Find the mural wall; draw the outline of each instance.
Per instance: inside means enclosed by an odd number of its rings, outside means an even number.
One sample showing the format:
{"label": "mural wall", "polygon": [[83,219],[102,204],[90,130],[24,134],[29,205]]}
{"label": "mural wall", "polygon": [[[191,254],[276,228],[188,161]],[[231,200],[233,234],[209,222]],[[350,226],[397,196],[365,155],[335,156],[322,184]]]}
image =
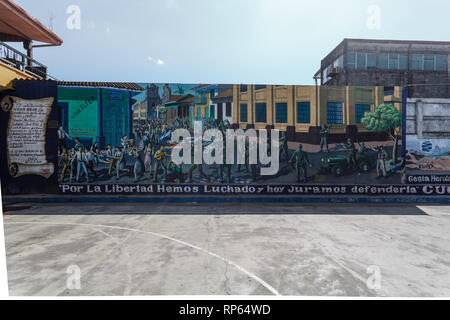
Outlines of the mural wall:
{"label": "mural wall", "polygon": [[406,175],[405,180],[409,183],[430,183],[437,184],[450,182],[450,99],[413,98],[407,100],[406,117]]}
{"label": "mural wall", "polygon": [[[433,99],[407,100],[401,88],[384,92],[384,87],[357,87],[189,84],[115,84],[58,86],[56,103],[58,125],[56,131],[57,143],[53,142],[58,161],[48,172],[57,178],[59,194],[195,195],[288,195],[292,196],[381,195],[433,195],[448,194],[450,190],[432,185],[448,185],[449,157],[448,108],[450,102]],[[174,153],[184,161],[175,161]],[[7,154],[13,154],[14,150],[8,149]],[[39,100],[26,102],[40,104]],[[212,129],[219,133],[211,136]],[[222,154],[218,148],[225,147]],[[208,154],[213,161],[207,161]]]}

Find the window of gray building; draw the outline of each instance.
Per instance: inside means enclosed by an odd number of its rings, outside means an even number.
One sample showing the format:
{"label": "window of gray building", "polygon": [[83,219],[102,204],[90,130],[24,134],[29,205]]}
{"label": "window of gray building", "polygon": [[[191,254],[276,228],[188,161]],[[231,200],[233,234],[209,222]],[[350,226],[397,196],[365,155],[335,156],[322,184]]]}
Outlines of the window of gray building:
{"label": "window of gray building", "polygon": [[412,59],[412,69],[415,70],[438,71],[447,71],[447,56],[443,55],[416,54],[413,54]]}
{"label": "window of gray building", "polygon": [[407,70],[408,68],[408,55],[388,53],[382,53],[379,57],[379,69],[390,70]]}
{"label": "window of gray building", "polygon": [[374,53],[348,53],[347,56],[347,69],[353,70],[358,69],[358,70],[375,69],[376,67],[376,54]]}

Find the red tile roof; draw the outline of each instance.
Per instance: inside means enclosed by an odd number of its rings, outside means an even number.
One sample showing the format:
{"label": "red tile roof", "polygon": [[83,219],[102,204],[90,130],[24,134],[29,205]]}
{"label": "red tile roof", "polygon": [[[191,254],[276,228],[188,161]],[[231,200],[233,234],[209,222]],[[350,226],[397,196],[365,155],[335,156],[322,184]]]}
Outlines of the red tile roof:
{"label": "red tile roof", "polygon": [[194,100],[194,96],[190,94],[185,94],[187,95],[172,95],[170,100],[166,103],[166,105],[180,103],[192,102]]}
{"label": "red tile roof", "polygon": [[58,85],[60,86],[71,87],[97,87],[108,88],[123,89],[133,91],[144,91],[145,89],[139,85],[135,83],[119,82],[78,82],[62,81],[58,81]]}

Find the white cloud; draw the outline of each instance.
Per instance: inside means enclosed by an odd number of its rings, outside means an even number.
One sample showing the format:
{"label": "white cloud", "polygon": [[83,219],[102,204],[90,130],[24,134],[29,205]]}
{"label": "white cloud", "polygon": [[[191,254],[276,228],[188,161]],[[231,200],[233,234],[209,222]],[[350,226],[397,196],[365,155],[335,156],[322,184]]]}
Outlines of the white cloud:
{"label": "white cloud", "polygon": [[157,65],[163,65],[164,63],[164,61],[163,60],[158,58],[154,58],[150,56],[147,57],[147,58],[149,62],[153,63]]}

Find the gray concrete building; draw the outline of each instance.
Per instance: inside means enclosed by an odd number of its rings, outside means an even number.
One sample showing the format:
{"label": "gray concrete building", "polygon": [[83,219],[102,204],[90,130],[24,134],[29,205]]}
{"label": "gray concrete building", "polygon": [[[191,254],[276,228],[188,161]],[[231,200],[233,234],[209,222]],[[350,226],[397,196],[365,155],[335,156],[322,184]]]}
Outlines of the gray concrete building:
{"label": "gray concrete building", "polygon": [[345,39],[321,61],[321,67],[314,77],[321,85],[344,86],[384,86],[387,93],[391,87],[399,86],[408,87],[408,97],[435,98],[450,98],[450,42],[424,41],[382,40]]}

